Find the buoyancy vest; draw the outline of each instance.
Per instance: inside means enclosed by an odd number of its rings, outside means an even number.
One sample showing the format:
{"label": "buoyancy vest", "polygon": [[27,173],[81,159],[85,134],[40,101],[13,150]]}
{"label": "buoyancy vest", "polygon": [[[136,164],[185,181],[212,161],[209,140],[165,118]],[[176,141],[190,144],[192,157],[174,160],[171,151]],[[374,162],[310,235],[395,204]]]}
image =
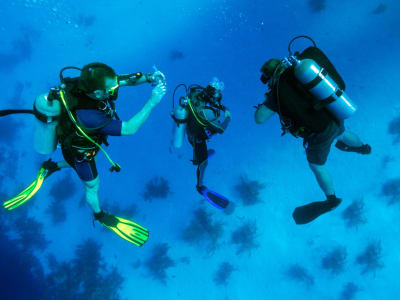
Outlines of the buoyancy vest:
{"label": "buoyancy vest", "polygon": [[194,137],[198,140],[207,140],[213,135],[217,133],[223,133],[223,130],[221,126],[218,126],[217,120],[218,116],[214,108],[208,106],[201,102],[197,100],[198,95],[199,97],[200,92],[196,91],[190,95],[191,108],[189,108],[187,120],[187,130],[189,135]]}
{"label": "buoyancy vest", "polygon": [[[101,110],[99,106],[101,103],[90,98],[78,88],[78,84],[79,78],[65,78],[63,91],[64,89],[65,99],[69,109],[74,116],[78,123],[78,124],[90,138],[100,145],[103,143],[107,145],[107,135],[99,133],[99,129],[103,128],[109,124],[113,119],[115,115],[115,107],[108,108],[111,110],[107,115],[109,120],[100,126],[95,128],[89,128],[84,126],[79,120],[76,114],[77,110],[84,109],[90,109]],[[75,125],[71,120],[64,106],[62,104],[62,111],[57,129],[57,137],[63,149],[70,150],[74,153],[89,153],[93,156],[98,152],[99,148],[80,133],[77,129]],[[117,97],[117,91],[116,91],[110,100],[115,100]],[[102,105],[106,105],[103,102]],[[109,102],[113,104],[112,101]]]}

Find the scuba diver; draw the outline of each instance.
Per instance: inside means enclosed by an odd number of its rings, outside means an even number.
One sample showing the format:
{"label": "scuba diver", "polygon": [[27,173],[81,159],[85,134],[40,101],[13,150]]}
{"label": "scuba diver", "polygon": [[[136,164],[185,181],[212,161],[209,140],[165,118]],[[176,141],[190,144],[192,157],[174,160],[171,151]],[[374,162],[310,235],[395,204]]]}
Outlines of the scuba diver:
{"label": "scuba diver", "polygon": [[[96,166],[96,156],[100,150],[105,154],[112,166],[109,170],[119,172],[121,167],[112,160],[101,145],[108,145],[107,136],[127,136],[135,134],[148,118],[151,112],[164,96],[166,92],[165,76],[158,69],[152,74],[135,73],[124,75],[117,75],[111,67],[102,63],[97,62],[86,65],[81,69],[74,67],[63,68],[60,73],[61,85],[36,98],[33,111],[21,110],[12,110],[2,111],[0,115],[5,115],[13,113],[31,113],[36,116],[35,127],[34,145],[37,152],[48,155],[54,152],[59,143],[65,161],[55,162],[50,159],[42,164],[36,179],[32,184],[15,197],[3,203],[4,209],[11,210],[21,205],[30,199],[39,189],[45,179],[55,172],[63,168],[72,167],[83,183],[85,188],[85,197],[94,214],[94,218],[122,238],[138,246],[142,246],[148,240],[149,230],[129,220],[105,212],[100,208],[98,193],[100,181]],[[118,97],[119,88],[123,86],[132,86],[149,82],[154,87],[150,98],[140,111],[127,121],[120,121],[115,109],[115,102]],[[64,70],[80,70],[80,76],[72,78],[63,76]]]}
{"label": "scuba diver", "polygon": [[[175,126],[174,138],[172,143],[175,148],[181,148],[186,132],[189,142],[193,148],[193,165],[197,166],[196,175],[197,177],[196,188],[199,193],[212,204],[218,208],[224,209],[229,205],[229,200],[223,196],[215,192],[208,189],[204,184],[204,176],[205,170],[208,164],[208,159],[216,152],[212,149],[208,149],[207,144],[211,137],[217,133],[222,134],[226,129],[231,119],[230,111],[221,103],[224,84],[215,77],[212,82],[204,88],[199,85],[191,85],[188,87],[184,84],[180,84],[175,88],[173,96],[173,106],[172,117],[176,123]],[[179,105],[175,106],[175,93],[180,86],[186,87],[186,96],[179,97]]]}
{"label": "scuba diver", "polygon": [[[311,222],[319,216],[334,209],[341,203],[341,199],[336,197],[331,176],[325,166],[332,143],[337,140],[335,146],[342,151],[353,152],[361,154],[368,154],[372,151],[370,145],[363,143],[357,135],[345,129],[343,121],[355,113],[356,107],[345,92],[345,83],[335,68],[323,52],[318,48],[313,40],[306,36],[297,36],[289,42],[289,57],[282,59],[271,58],[261,68],[262,75],[261,80],[264,84],[268,84],[269,91],[265,94],[266,98],[264,102],[258,105],[255,114],[255,123],[260,124],[265,123],[274,113],[278,113],[282,128],[282,135],[289,133],[296,137],[303,137],[303,144],[309,165],[320,187],[326,196],[327,200],[314,202],[296,208],[292,214],[296,224],[305,224]],[[307,38],[314,44],[301,52],[292,53],[291,45],[297,38]]]}

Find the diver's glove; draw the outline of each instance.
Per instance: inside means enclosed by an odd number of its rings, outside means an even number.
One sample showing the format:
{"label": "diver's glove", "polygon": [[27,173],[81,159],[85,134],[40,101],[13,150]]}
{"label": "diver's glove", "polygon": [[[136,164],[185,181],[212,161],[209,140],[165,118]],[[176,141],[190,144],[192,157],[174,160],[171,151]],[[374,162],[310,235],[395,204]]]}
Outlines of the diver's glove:
{"label": "diver's glove", "polygon": [[106,227],[122,238],[131,243],[137,246],[142,246],[146,242],[149,237],[149,231],[145,228],[133,222],[133,221],[116,216],[110,214],[103,211],[94,214],[95,219],[97,220]]}

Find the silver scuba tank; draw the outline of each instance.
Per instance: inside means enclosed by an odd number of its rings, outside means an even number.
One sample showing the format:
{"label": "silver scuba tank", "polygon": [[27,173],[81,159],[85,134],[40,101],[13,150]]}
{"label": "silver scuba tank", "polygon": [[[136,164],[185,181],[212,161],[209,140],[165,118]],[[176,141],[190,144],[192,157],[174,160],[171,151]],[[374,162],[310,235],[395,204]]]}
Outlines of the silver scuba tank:
{"label": "silver scuba tank", "polygon": [[58,118],[61,113],[61,105],[59,101],[55,100],[48,100],[48,93],[41,95],[37,97],[34,103],[35,120],[34,137],[34,147],[37,152],[44,155],[50,154],[56,150],[57,143],[56,128],[58,124]]}
{"label": "silver scuba tank", "polygon": [[172,143],[175,148],[181,148],[183,144],[186,128],[186,120],[188,115],[188,111],[186,106],[180,104],[176,106],[176,107],[172,113],[174,121],[175,121],[174,128],[173,140]]}
{"label": "silver scuba tank", "polygon": [[285,59],[284,64],[288,66],[294,65],[294,75],[306,89],[308,89],[312,95],[316,97],[316,99],[330,102],[326,106],[327,110],[331,112],[337,119],[342,120],[346,119],[353,115],[357,109],[356,106],[345,92],[339,88],[335,81],[331,78],[324,68],[320,67],[313,59],[304,59],[300,60],[293,56]]}

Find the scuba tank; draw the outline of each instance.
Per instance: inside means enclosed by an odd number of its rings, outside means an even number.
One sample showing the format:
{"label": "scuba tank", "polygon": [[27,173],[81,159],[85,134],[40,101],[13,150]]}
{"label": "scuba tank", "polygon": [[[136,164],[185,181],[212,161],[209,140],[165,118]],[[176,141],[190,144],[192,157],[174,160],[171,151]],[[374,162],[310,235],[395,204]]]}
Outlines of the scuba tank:
{"label": "scuba tank", "polygon": [[293,39],[292,40],[289,45],[289,57],[283,59],[282,64],[287,68],[292,67],[294,70],[294,74],[296,78],[302,85],[308,91],[321,103],[321,107],[325,106],[327,110],[331,112],[337,119],[342,120],[346,119],[353,115],[357,109],[355,105],[349,97],[332,78],[325,69],[318,64],[315,60],[309,58],[305,59],[299,59],[296,55],[292,55],[290,48],[293,41],[298,38],[302,37],[310,39],[316,48],[315,42],[310,38],[306,36],[300,36]]}
{"label": "scuba tank", "polygon": [[35,99],[34,106],[34,114],[36,118],[34,128],[34,147],[37,152],[44,155],[50,154],[56,150],[57,143],[56,128],[58,124],[58,120],[61,113],[61,106],[60,102],[49,98],[49,94],[46,93],[39,96]]}
{"label": "scuba tank", "polygon": [[187,87],[183,84],[180,84],[175,88],[173,96],[173,110],[171,114],[171,115],[174,120],[174,127],[173,138],[172,143],[175,148],[181,148],[183,144],[186,129],[188,112],[186,98],[182,96],[179,100],[179,104],[175,107],[174,106],[174,99],[176,90],[181,86],[185,86],[185,88]]}
{"label": "scuba tank", "polygon": [[182,147],[185,133],[187,124],[186,123],[187,118],[188,114],[188,111],[186,107],[182,105],[179,105],[174,109],[173,114],[173,118],[175,121],[176,125],[174,129],[173,140],[173,146],[176,148],[180,148]]}

